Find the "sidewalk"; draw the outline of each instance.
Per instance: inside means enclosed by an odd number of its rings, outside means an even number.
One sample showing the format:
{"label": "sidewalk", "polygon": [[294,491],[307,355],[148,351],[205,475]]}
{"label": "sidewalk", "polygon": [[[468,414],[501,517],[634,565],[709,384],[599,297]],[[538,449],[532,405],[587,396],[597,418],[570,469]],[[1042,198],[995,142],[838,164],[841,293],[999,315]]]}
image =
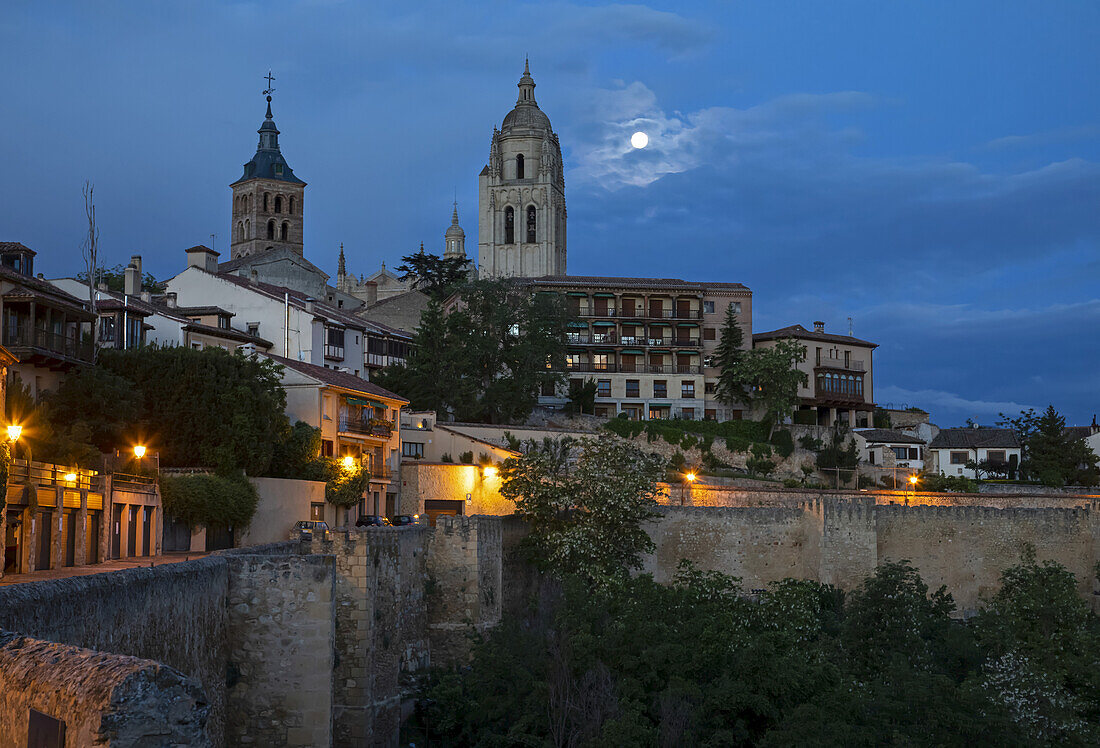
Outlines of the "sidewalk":
{"label": "sidewalk", "polygon": [[202,552],[178,553],[174,552],[154,557],[142,557],[114,560],[100,564],[77,566],[31,572],[30,573],[5,575],[0,581],[1,586],[89,575],[132,568],[169,564],[203,557],[209,554]]}

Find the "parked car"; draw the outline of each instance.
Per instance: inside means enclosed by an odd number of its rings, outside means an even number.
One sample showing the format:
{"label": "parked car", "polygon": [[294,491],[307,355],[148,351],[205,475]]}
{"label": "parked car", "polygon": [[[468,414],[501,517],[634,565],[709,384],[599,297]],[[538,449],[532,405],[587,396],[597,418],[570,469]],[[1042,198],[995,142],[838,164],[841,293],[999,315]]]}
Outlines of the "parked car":
{"label": "parked car", "polygon": [[392,525],[398,527],[419,524],[419,515],[396,515],[392,521]]}
{"label": "parked car", "polygon": [[329,529],[327,522],[323,521],[306,520],[296,522],[294,529],[302,538],[312,538],[315,532],[322,537]]}
{"label": "parked car", "polygon": [[380,515],[362,515],[356,520],[355,527],[379,527],[390,526],[391,524],[388,518]]}

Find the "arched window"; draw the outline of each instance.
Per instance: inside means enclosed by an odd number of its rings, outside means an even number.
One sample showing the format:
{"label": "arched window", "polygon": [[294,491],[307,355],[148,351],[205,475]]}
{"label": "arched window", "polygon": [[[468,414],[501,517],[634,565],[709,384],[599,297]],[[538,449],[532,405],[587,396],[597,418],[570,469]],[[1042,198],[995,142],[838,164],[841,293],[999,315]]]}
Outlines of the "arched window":
{"label": "arched window", "polygon": [[274,210],[277,215],[282,212],[282,196],[276,196],[274,202]]}
{"label": "arched window", "polygon": [[263,211],[268,213],[269,207],[269,195],[265,192],[263,195]]}
{"label": "arched window", "polygon": [[524,157],[522,154],[518,154],[516,158],[516,179],[524,179]]}
{"label": "arched window", "polygon": [[505,244],[513,244],[515,240],[514,237],[514,209],[509,205],[505,210],[504,220]]}
{"label": "arched window", "polygon": [[275,222],[271,219],[267,224],[267,239],[274,239],[275,235]]}
{"label": "arched window", "polygon": [[242,241],[244,238],[244,223],[239,221],[237,224],[236,237],[236,241]]}
{"label": "arched window", "polygon": [[535,206],[528,206],[526,218],[526,243],[534,243],[537,241],[536,236],[536,210]]}
{"label": "arched window", "polygon": [[289,225],[287,222],[283,222],[281,226],[280,233],[280,239],[285,241],[288,237],[288,233]]}
{"label": "arched window", "polygon": [[856,387],[856,394],[861,395],[863,394],[863,382],[862,377],[858,377],[855,381]]}
{"label": "arched window", "polygon": [[243,238],[248,239],[252,238],[251,235],[251,230],[250,219],[246,219],[244,231],[245,233]]}
{"label": "arched window", "polygon": [[295,199],[292,195],[289,199],[289,203],[288,212],[293,215],[295,211]]}

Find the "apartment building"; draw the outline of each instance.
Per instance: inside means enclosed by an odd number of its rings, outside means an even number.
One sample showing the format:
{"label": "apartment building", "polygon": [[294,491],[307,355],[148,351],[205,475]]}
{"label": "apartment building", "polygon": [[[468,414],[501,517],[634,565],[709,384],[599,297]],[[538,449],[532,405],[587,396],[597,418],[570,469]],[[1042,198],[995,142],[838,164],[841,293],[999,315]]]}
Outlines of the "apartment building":
{"label": "apartment building", "polygon": [[742,410],[718,403],[715,393],[718,371],[712,363],[727,309],[732,307],[739,316],[746,342],[751,339],[752,292],[741,283],[704,283],[672,279],[576,276],[545,276],[524,281],[536,290],[561,293],[573,318],[567,334],[567,387],[540,396],[540,404],[561,408],[568,400],[570,390],[591,379],[597,384],[595,415],[613,417],[623,414],[634,420],[678,418],[726,420],[743,416]]}
{"label": "apartment building", "polygon": [[779,340],[792,339],[806,347],[806,359],[798,366],[807,376],[805,385],[799,388],[799,405],[795,415],[796,422],[833,426],[839,423],[853,427],[874,427],[873,414],[875,407],[873,399],[873,374],[872,355],[877,344],[846,335],[840,335],[824,332],[824,322],[817,321],[812,332],[799,324],[752,335],[753,347],[774,346]]}

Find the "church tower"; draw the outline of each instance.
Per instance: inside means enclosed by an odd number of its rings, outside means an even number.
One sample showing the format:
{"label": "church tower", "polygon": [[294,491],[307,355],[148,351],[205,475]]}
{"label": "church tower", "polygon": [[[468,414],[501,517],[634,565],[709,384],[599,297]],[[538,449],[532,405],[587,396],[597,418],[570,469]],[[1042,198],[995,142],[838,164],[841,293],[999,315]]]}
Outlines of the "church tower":
{"label": "church tower", "polygon": [[478,272],[481,277],[497,277],[508,276],[533,277],[566,275],[566,216],[563,168],[560,145],[547,116],[539,109],[534,96],[535,85],[525,61],[525,70],[518,84],[519,94],[515,107],[505,117],[499,130],[494,128],[490,148],[489,162],[481,172],[479,180],[479,223]]}
{"label": "church tower", "polygon": [[465,245],[465,232],[460,226],[458,221],[457,206],[457,201],[455,201],[452,215],[451,224],[446,231],[444,236],[445,240],[444,258],[466,259]]}
{"label": "church tower", "polygon": [[242,177],[231,185],[232,191],[231,260],[276,248],[287,248],[303,257],[303,199],[306,183],[295,176],[281,153],[278,141],[279,132],[273,120],[270,94],[274,89],[265,90],[267,102],[266,118],[258,131],[260,137],[256,155],[245,165]]}

